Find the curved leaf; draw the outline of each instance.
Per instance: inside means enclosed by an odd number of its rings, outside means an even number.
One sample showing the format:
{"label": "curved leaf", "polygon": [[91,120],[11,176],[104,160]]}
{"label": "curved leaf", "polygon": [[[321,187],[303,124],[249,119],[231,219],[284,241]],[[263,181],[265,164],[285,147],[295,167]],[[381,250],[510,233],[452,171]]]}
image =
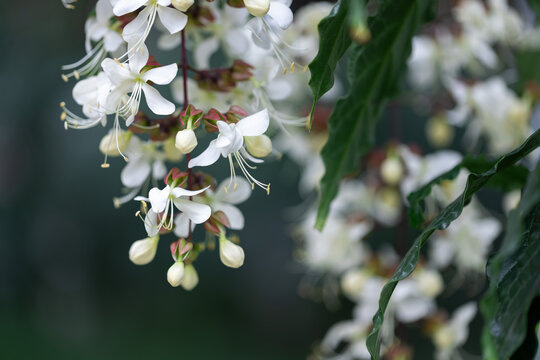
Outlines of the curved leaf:
{"label": "curved leaf", "polygon": [[308,128],[311,128],[312,117],[315,106],[318,101],[325,93],[331,89],[334,83],[334,72],[337,64],[351,44],[347,22],[349,3],[350,0],[341,0],[335,5],[330,14],[319,23],[318,28],[320,41],[318,53],[314,60],[309,65],[311,76],[309,83],[313,94],[313,103],[311,112],[309,118]]}
{"label": "curved leaf", "polygon": [[480,174],[471,173],[468,177],[464,191],[458,198],[440,212],[414,242],[412,246],[400,263],[392,277],[383,288],[379,300],[379,308],[373,318],[373,328],[368,336],[366,344],[373,359],[377,360],[380,359],[380,345],[379,332],[383,322],[385,312],[393,292],[399,281],[410,275],[415,268],[422,248],[432,234],[437,230],[443,230],[447,228],[451,222],[457,219],[474,194],[486,185],[487,182],[495,175],[501,171],[511,166],[535,149],[540,145],[540,129],[533,133],[520,147],[500,158],[490,170]]}
{"label": "curved leaf", "polygon": [[484,355],[486,359],[506,359],[516,350],[526,337],[526,327],[528,309],[535,296],[540,294],[540,232],[540,163],[530,175],[521,200],[516,209],[509,214],[506,233],[499,251],[490,260],[487,266],[487,273],[489,281],[489,288],[481,303],[481,309],[486,321],[483,336]]}
{"label": "curved leaf", "polygon": [[[488,170],[494,165],[494,161],[487,160],[483,157],[466,156],[462,162],[451,169],[435,178],[425,185],[408,195],[409,208],[408,213],[411,226],[418,228],[424,223],[424,212],[420,203],[430,195],[433,186],[441,184],[444,180],[453,180],[458,176],[461,169],[465,168],[472,173],[480,173]],[[525,184],[529,172],[527,168],[521,165],[514,165],[503,170],[494,175],[485,186],[505,192],[517,189],[521,189]]]}
{"label": "curved leaf", "polygon": [[432,13],[431,9],[436,2],[429,0],[408,0],[392,1],[379,1],[376,17],[369,18],[368,23],[373,39],[365,45],[356,45],[350,50],[354,53],[349,56],[349,76],[353,78],[348,94],[338,101],[329,120],[329,140],[321,152],[326,170],[321,182],[321,197],[315,226],[320,230],[323,228],[330,209],[330,204],[338,192],[340,180],[357,169],[362,156],[373,147],[375,127],[385,101],[389,99],[397,88],[406,67],[406,62],[411,50],[412,37]]}

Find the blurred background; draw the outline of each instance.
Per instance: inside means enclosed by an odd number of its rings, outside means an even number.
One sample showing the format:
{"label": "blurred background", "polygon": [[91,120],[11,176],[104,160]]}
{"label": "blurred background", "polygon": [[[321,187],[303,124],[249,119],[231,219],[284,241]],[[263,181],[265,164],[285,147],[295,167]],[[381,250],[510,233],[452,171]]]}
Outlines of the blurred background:
{"label": "blurred background", "polygon": [[[2,84],[0,134],[0,359],[159,359],[173,356],[184,359],[301,359],[307,356],[316,340],[322,338],[331,324],[349,315],[351,310],[346,306],[337,312],[329,312],[323,305],[298,297],[298,286],[302,276],[300,267],[292,261],[294,243],[286,234],[288,224],[284,210],[299,203],[296,181],[298,174],[293,165],[287,161],[265,165],[260,177],[272,182],[273,191],[269,198],[260,190],[242,208],[246,216],[246,229],[241,233],[246,256],[245,266],[235,271],[221,265],[217,253],[204,254],[196,263],[201,282],[193,292],[170,288],[165,274],[172,261],[168,251],[159,251],[155,261],[144,267],[136,267],[128,260],[128,250],[132,242],[145,236],[141,221],[132,216],[138,207],[133,202],[116,211],[111,199],[120,193],[119,173],[123,164],[116,160],[108,171],[100,168],[102,157],[97,146],[105,131],[101,128],[66,132],[60,119],[59,101],[70,99],[73,83],[66,84],[61,80],[60,66],[78,60],[84,52],[84,23],[89,5],[87,1],[80,0],[75,11],[65,10],[59,0],[0,2],[0,43],[1,53],[0,80]],[[293,7],[297,8],[307,1],[295,0]]]}

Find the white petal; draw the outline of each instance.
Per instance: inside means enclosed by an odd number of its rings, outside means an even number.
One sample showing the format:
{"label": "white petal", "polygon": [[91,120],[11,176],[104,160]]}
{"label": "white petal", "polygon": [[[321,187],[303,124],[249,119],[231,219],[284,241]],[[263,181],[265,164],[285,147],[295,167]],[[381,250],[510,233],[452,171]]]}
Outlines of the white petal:
{"label": "white petal", "polygon": [[[143,44],[138,50],[134,52],[129,61],[129,67],[132,73],[138,75],[141,71],[143,67],[147,64],[149,57],[149,53],[147,47]],[[128,44],[130,49],[134,47],[132,44]]]}
{"label": "white petal", "polygon": [[160,213],[165,210],[168,200],[170,193],[171,193],[169,184],[164,189],[160,190],[160,189],[156,187],[152,188],[149,192],[149,200],[151,204],[152,210],[157,213]]}
{"label": "white petal", "polygon": [[178,71],[178,65],[174,64],[169,65],[155,68],[153,68],[144,73],[142,77],[144,81],[151,81],[156,84],[161,85],[165,85],[170,83],[175,78]]}
{"label": "white petal", "polygon": [[216,203],[213,208],[214,212],[221,211],[226,215],[229,220],[230,228],[235,230],[239,230],[243,229],[244,225],[244,217],[241,211],[235,206],[223,203]]}
{"label": "white petal", "polygon": [[210,67],[210,59],[213,54],[218,50],[219,46],[219,39],[216,37],[209,37],[198,44],[195,50],[194,55],[195,61],[199,67],[205,69]]}
{"label": "white petal", "polygon": [[[188,216],[187,217],[185,213],[180,213],[175,219],[175,223],[174,234],[178,237],[186,238],[189,234],[189,224],[190,220]],[[191,225],[191,230],[193,231],[196,225],[192,220]]]}
{"label": "white petal", "polygon": [[127,40],[133,38],[138,33],[141,37],[148,23],[150,15],[153,10],[153,7],[147,7],[139,13],[132,21],[125,26],[122,33],[123,37]]}
{"label": "white petal", "polygon": [[146,98],[146,101],[149,107],[155,114],[160,115],[167,115],[172,114],[175,110],[175,105],[171,102],[167,100],[155,89],[149,85],[145,83],[142,88]]}
{"label": "white petal", "polygon": [[141,157],[137,158],[130,158],[130,160],[123,169],[121,173],[121,180],[122,184],[126,187],[133,188],[141,186],[146,180],[150,174],[151,168],[150,164]]}
{"label": "white petal", "polygon": [[113,12],[116,16],[121,16],[127,14],[136,10],[147,2],[147,0],[120,0],[114,5]]}
{"label": "white petal", "polygon": [[198,166],[208,166],[214,164],[218,159],[220,155],[220,151],[215,145],[215,140],[212,140],[206,150],[198,156],[189,161],[188,167],[191,168]]}
{"label": "white petal", "polygon": [[159,160],[155,160],[152,166],[152,175],[154,179],[162,179],[167,173],[167,169],[163,161]]}
{"label": "white petal", "polygon": [[160,19],[163,24],[171,34],[177,33],[186,27],[188,16],[178,10],[171,8],[159,6],[157,10]]}
{"label": "white petal", "polygon": [[228,31],[224,38],[225,42],[229,48],[230,52],[234,55],[240,55],[245,53],[248,51],[250,43],[243,30],[239,29],[233,29]]}
{"label": "white petal", "polygon": [[108,58],[103,60],[101,64],[103,70],[111,82],[116,85],[119,85],[126,81],[133,80],[133,76],[126,66],[120,64],[112,59]]}
{"label": "white petal", "polygon": [[199,224],[205,222],[210,217],[211,213],[211,209],[208,205],[202,204],[192,201],[176,198],[174,201],[175,206],[194,222],[194,223]]}
{"label": "white petal", "polygon": [[269,118],[268,113],[266,109],[261,111],[247,117],[241,120],[237,124],[237,128],[243,136],[257,136],[263,134],[267,130],[269,123]]}
{"label": "white petal", "polygon": [[234,184],[225,191],[225,189],[229,184],[231,179],[229,178],[222,181],[217,189],[214,197],[216,201],[220,202],[224,202],[232,204],[239,204],[247,200],[251,196],[252,190],[251,186],[246,179],[241,177],[236,177],[236,184]]}
{"label": "white petal", "polygon": [[195,196],[202,193],[207,190],[210,186],[208,186],[204,188],[199,190],[195,190],[193,191],[178,187],[174,188],[171,193],[176,198],[184,197]]}
{"label": "white petal", "polygon": [[124,41],[121,35],[118,33],[114,31],[110,31],[105,35],[104,40],[105,50],[108,52],[113,52],[117,50]]}
{"label": "white petal", "polygon": [[146,230],[149,237],[154,237],[158,235],[159,231],[158,222],[158,218],[157,213],[150,209],[147,214],[144,221],[145,229]]}
{"label": "white petal", "polygon": [[271,17],[278,25],[282,29],[287,29],[293,20],[293,14],[290,8],[285,5],[281,3],[276,1],[272,1],[269,11],[267,15]]}

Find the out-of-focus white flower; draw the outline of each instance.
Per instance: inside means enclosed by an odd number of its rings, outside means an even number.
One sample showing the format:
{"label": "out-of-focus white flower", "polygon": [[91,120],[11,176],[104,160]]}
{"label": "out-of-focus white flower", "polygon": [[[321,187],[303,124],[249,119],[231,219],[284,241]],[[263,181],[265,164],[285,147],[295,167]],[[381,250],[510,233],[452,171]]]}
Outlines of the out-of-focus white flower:
{"label": "out-of-focus white flower", "polygon": [[132,262],[137,265],[145,265],[149,263],[154,259],[157,249],[159,239],[159,235],[152,238],[148,238],[136,241],[132,244],[129,250],[129,257]]}
{"label": "out-of-focus white flower", "polygon": [[197,146],[198,142],[195,133],[192,129],[184,129],[177,132],[175,139],[175,145],[178,150],[183,154],[187,154],[191,152]]}
{"label": "out-of-focus white flower", "polygon": [[519,190],[514,190],[504,195],[503,200],[503,209],[507,214],[511,211],[516,208],[519,203],[521,199],[521,191]]}
{"label": "out-of-focus white flower", "polygon": [[436,348],[436,360],[448,360],[452,359],[456,350],[466,342],[469,332],[469,324],[475,316],[477,310],[476,303],[470,302],[456,309],[450,320],[436,329],[433,335],[433,341]]}
{"label": "out-of-focus white flower", "polygon": [[369,253],[367,247],[362,243],[362,239],[371,231],[373,224],[368,220],[355,223],[349,223],[345,220],[338,217],[335,213],[331,213],[322,232],[316,230],[313,226],[315,215],[311,213],[304,221],[299,229],[299,234],[303,240],[304,245],[299,259],[309,268],[320,272],[327,272],[338,275],[347,270],[362,264],[366,260]]}
{"label": "out-of-focus white flower", "polygon": [[430,298],[434,298],[441,293],[444,287],[444,283],[442,277],[438,271],[431,269],[420,268],[416,270],[413,274],[413,276],[417,282],[419,291],[426,296]]}
{"label": "out-of-focus white flower", "polygon": [[[189,78],[187,84],[190,103],[197,104],[198,108],[205,112],[209,111],[212,107],[222,112],[226,112],[234,102],[234,93],[216,92],[200,88],[196,82],[193,79]],[[183,104],[184,100],[183,82],[183,78],[178,78],[171,82],[171,88],[173,99],[178,103]]]}
{"label": "out-of-focus white flower", "polygon": [[404,200],[412,192],[424,185],[438,176],[455,167],[462,159],[462,155],[454,151],[444,150],[429,154],[423,157],[414,153],[407,147],[401,145],[400,152],[407,171],[405,178],[401,181],[401,190]]}
{"label": "out-of-focus white flower", "polygon": [[185,274],[185,267],[183,262],[181,261],[176,261],[168,270],[167,275],[167,279],[170,285],[174,287],[176,287],[180,286],[183,282]]}
{"label": "out-of-focus white flower", "polygon": [[[79,77],[94,74],[107,54],[117,51],[124,42],[119,32],[119,23],[112,23],[110,18],[113,18],[112,6],[109,0],[100,0],[96,3],[95,10],[95,16],[89,17],[85,25],[86,37],[85,45],[87,55],[80,60],[72,64],[63,66],[62,70],[70,72],[61,76],[67,81],[71,76],[79,80]],[[91,46],[93,41],[96,46]]]}
{"label": "out-of-focus white flower", "polygon": [[408,278],[398,283],[391,298],[389,307],[391,311],[395,312],[395,315],[398,320],[405,323],[415,322],[429,315],[435,310],[436,306],[432,296],[429,296],[423,292],[418,279]]}
{"label": "out-of-focus white flower", "polygon": [[474,203],[472,203],[464,209],[460,217],[453,222],[446,230],[437,232],[430,245],[429,258],[431,264],[437,268],[442,268],[447,266],[453,261],[459,270],[463,272],[472,271],[483,272],[489,247],[499,234],[501,230],[501,224],[496,219],[488,217],[482,216],[479,210],[475,208]]}
{"label": "out-of-focus white flower", "polygon": [[341,281],[341,288],[344,293],[348,296],[354,299],[363,291],[364,286],[371,275],[369,272],[364,269],[352,269],[348,271],[342,276]]}
{"label": "out-of-focus white flower", "polygon": [[219,246],[220,258],[223,264],[231,268],[238,268],[242,266],[244,262],[245,255],[243,250],[240,246],[235,244],[229,240],[224,237],[226,236],[220,236],[219,242]]}
{"label": "out-of-focus white flower", "polygon": [[263,134],[268,128],[269,120],[267,111],[264,110],[249,116],[235,123],[229,124],[223,121],[217,121],[217,125],[219,130],[219,134],[217,138],[211,141],[207,149],[198,156],[189,162],[188,167],[191,168],[198,166],[208,166],[213,164],[219,159],[220,155],[229,160],[231,175],[231,184],[236,181],[236,175],[233,163],[233,158],[235,159],[245,177],[253,186],[256,185],[264,189],[269,193],[269,184],[262,183],[253,177],[246,168],[252,167],[248,164],[246,159],[256,163],[262,162],[262,160],[253,157],[246,152],[244,145],[244,136],[258,136]]}

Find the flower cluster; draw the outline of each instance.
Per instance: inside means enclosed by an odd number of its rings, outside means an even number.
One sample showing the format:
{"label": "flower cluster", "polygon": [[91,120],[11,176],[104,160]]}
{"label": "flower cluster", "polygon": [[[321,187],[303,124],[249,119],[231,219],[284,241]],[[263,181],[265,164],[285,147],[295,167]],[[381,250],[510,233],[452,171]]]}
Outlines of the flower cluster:
{"label": "flower cluster", "polygon": [[[299,93],[305,94],[307,85],[305,65],[313,56],[313,44],[317,44],[316,23],[331,10],[318,7],[317,17],[310,17],[307,25],[294,23],[288,0],[251,0],[222,2],[183,0],[98,0],[85,25],[85,55],[77,62],[62,67],[65,82],[75,79],[73,98],[82,111],[72,111],[63,101],[61,118],[66,129],[85,129],[112,124],[98,146],[104,157],[103,168],[110,167],[109,158],[120,157],[125,164],[119,176],[125,192],[113,200],[116,208],[134,199],[141,206],[136,214],[143,222],[146,238],[134,242],[129,251],[129,260],[138,265],[148,264],[155,257],[160,240],[169,233],[175,236],[169,247],[174,261],[167,273],[168,283],[191,291],[199,282],[193,263],[204,250],[213,250],[218,242],[220,260],[228,267],[237,268],[243,265],[245,252],[238,244],[238,237],[229,233],[244,229],[245,219],[238,205],[246,201],[257,186],[270,194],[270,183],[258,179],[255,168],[267,158],[277,158],[271,137],[289,132],[290,127],[305,126],[306,116],[297,110],[291,115],[278,103]],[[218,162],[229,163],[229,177],[220,182],[204,170]],[[169,53],[178,55],[178,61],[165,65],[158,62],[159,57],[170,58]],[[207,233],[200,241],[193,235],[199,231]],[[74,9],[74,1],[62,1],[67,8]],[[309,48],[300,46],[306,42],[310,44]],[[152,55],[148,49],[157,49]]]}

